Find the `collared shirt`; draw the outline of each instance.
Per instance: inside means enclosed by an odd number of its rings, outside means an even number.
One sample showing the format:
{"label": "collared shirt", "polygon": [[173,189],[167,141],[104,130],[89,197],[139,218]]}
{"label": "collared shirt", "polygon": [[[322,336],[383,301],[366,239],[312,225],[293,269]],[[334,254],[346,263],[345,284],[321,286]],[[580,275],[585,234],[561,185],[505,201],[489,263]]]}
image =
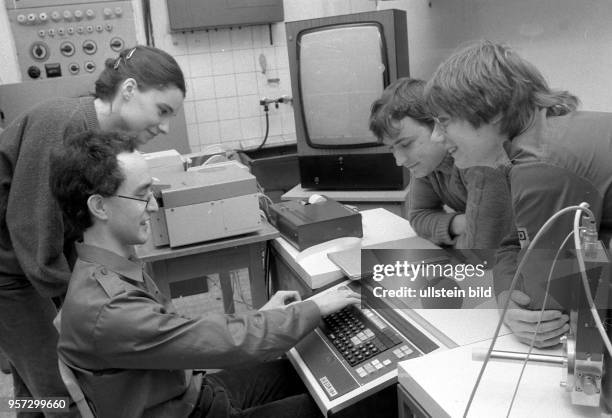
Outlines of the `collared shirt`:
{"label": "collared shirt", "polygon": [[[187,417],[194,408],[202,386],[202,375],[192,373],[192,369],[222,368],[239,366],[278,357],[316,327],[320,318],[320,311],[314,302],[306,301],[287,308],[233,315],[213,314],[202,317],[189,318],[178,314],[167,297],[161,293],[150,277],[143,272],[142,265],[101,248],[77,243],[78,259],[73,272],[65,302],[62,308],[59,345],[60,356],[73,368],[88,399],[93,402],[97,415],[101,417]],[[213,390],[204,391],[209,405],[214,403]]]}

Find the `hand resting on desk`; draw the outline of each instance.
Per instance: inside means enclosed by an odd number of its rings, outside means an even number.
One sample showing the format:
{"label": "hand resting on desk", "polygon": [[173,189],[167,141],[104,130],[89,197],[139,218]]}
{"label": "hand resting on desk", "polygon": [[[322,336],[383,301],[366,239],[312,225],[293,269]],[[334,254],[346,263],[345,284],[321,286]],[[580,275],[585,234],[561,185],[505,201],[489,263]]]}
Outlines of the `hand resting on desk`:
{"label": "hand resting on desk", "polygon": [[[516,338],[523,343],[530,344],[537,327],[540,316],[540,310],[531,310],[522,307],[527,306],[530,302],[529,296],[520,291],[514,290],[512,294],[508,309],[504,321],[507,326],[512,330]],[[568,331],[569,325],[567,324],[569,317],[558,310],[544,310],[534,345],[536,348],[550,347],[560,343],[560,337]],[[503,291],[498,298],[498,306],[502,309],[508,296],[508,291]]]}

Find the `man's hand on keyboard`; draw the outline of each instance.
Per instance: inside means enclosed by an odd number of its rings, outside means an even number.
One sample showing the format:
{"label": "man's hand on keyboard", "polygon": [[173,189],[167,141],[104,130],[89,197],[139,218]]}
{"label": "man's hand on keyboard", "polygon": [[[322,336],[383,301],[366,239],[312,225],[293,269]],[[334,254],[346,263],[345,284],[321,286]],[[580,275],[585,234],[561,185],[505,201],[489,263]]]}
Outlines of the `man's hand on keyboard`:
{"label": "man's hand on keyboard", "polygon": [[314,301],[318,306],[322,316],[328,315],[350,305],[359,305],[361,301],[361,295],[351,290],[345,286],[341,286],[334,290],[326,291],[313,296],[310,300]]}

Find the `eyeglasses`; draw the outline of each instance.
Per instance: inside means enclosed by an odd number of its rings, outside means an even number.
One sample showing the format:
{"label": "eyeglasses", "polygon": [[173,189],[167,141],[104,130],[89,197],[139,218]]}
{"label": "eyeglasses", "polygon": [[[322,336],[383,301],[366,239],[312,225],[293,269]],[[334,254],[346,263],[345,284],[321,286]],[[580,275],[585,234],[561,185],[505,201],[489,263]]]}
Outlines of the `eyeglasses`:
{"label": "eyeglasses", "polygon": [[151,191],[150,194],[145,198],[138,197],[134,196],[120,195],[115,195],[118,197],[126,199],[139,201],[141,202],[145,202],[146,204],[145,208],[148,208],[151,203],[155,198],[154,199],[154,195]]}
{"label": "eyeglasses", "polygon": [[433,119],[435,123],[439,128],[442,132],[446,133],[447,128],[451,121],[452,120],[450,116],[434,116]]}
{"label": "eyeglasses", "polygon": [[[127,63],[128,60],[131,59],[132,56],[136,50],[136,47],[133,48],[125,54],[124,58],[124,62]],[[113,69],[114,67],[114,70],[118,70],[121,60],[121,55],[116,59]]]}

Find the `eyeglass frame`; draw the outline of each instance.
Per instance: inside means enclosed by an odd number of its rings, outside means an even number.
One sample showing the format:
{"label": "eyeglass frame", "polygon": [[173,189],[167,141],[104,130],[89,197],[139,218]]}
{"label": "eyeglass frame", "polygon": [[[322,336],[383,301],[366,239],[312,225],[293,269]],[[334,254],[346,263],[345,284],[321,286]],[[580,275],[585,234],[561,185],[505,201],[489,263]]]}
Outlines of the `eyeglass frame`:
{"label": "eyeglass frame", "polygon": [[142,202],[146,202],[145,209],[150,205],[151,201],[155,199],[155,195],[151,192],[148,198],[146,199],[133,196],[122,195],[118,194],[114,196],[126,199],[139,201]]}

